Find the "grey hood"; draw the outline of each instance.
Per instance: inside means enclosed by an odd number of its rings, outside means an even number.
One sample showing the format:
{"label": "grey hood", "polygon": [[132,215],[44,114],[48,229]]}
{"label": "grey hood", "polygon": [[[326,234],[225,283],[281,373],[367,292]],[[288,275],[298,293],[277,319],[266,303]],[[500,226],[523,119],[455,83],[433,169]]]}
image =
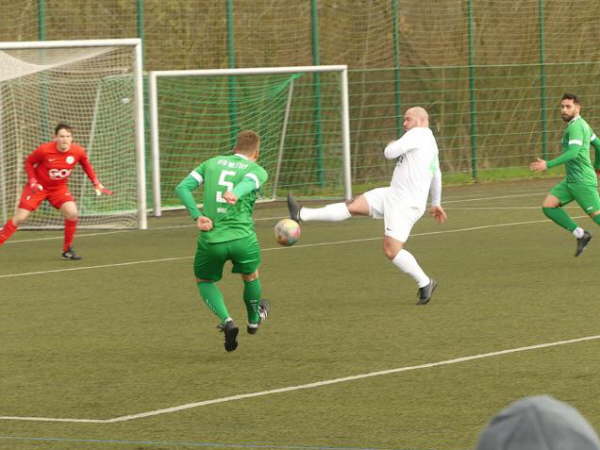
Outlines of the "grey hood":
{"label": "grey hood", "polygon": [[524,398],[513,403],[496,415],[482,432],[476,450],[600,450],[600,441],[595,431],[582,415],[573,407],[552,397],[545,395]]}

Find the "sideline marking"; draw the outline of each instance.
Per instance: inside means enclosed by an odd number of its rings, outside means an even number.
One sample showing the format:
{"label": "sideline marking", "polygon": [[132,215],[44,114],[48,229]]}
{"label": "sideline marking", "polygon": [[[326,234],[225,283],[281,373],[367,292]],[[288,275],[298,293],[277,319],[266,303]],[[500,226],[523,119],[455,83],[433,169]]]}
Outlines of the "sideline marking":
{"label": "sideline marking", "polygon": [[0,416],[0,420],[36,421],[45,422],[103,423],[114,423],[123,422],[191,409],[204,406],[287,392],[314,388],[351,381],[398,373],[459,363],[525,351],[558,346],[600,339],[600,335],[595,335],[547,343],[539,344],[492,352],[441,361],[366,373],[305,384],[225,397],[191,403],[135,414],[121,416],[109,419],[78,419],[10,416]]}

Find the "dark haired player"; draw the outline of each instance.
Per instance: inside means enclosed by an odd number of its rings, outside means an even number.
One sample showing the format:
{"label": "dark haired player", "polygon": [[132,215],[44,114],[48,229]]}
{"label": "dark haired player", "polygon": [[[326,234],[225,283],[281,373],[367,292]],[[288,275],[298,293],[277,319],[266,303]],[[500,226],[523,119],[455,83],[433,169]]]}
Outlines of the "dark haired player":
{"label": "dark haired player", "polygon": [[55,208],[61,211],[64,217],[64,239],[62,253],[62,257],[67,260],[78,260],[82,258],[74,252],[72,245],[78,222],[78,211],[77,206],[68,186],[68,179],[76,165],[80,164],[88,177],[93,184],[97,195],[111,195],[112,193],[101,184],[97,177],[84,148],[73,142],[73,129],[68,125],[60,122],[54,129],[54,140],[40,145],[36,150],[29,154],[25,161],[25,168],[28,178],[27,184],[24,186],[17,209],[13,217],[6,222],[0,230],[0,246],[5,242],[43,201],[47,200]]}
{"label": "dark haired player", "polygon": [[[568,123],[561,140],[562,154],[556,158],[548,161],[539,158],[530,164],[530,169],[534,171],[543,171],[559,165],[565,164],[566,178],[553,187],[544,200],[542,206],[544,214],[554,222],[572,233],[577,241],[575,256],[579,256],[591,240],[592,234],[577,225],[562,207],[574,200],[591,217],[593,221],[600,225],[600,197],[598,193],[598,186],[597,175],[600,171],[600,141],[586,121],[580,116],[581,104],[577,96],[567,93],[562,96],[560,104],[561,118]],[[590,157],[590,145],[595,146],[595,160],[593,166]]]}

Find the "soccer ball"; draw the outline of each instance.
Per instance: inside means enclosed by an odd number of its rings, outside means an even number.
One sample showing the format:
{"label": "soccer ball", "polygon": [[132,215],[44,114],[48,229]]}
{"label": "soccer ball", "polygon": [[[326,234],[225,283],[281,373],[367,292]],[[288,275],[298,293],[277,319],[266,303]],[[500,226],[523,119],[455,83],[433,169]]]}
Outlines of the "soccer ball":
{"label": "soccer ball", "polygon": [[301,230],[300,225],[295,221],[287,218],[279,220],[274,228],[275,238],[278,243],[283,246],[290,246],[296,243],[299,239],[301,234]]}

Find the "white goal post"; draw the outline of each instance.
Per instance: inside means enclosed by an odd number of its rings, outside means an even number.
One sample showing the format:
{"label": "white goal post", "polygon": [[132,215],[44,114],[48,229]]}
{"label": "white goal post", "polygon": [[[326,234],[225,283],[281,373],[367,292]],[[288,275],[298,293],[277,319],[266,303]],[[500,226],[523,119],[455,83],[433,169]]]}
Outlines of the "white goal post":
{"label": "white goal post", "polygon": [[[153,214],[160,217],[162,209],[178,207],[172,193],[177,183],[207,157],[230,152],[236,130],[254,128],[261,136],[261,158],[259,162],[270,174],[269,184],[262,196],[276,200],[279,189],[301,188],[309,183],[308,178],[318,178],[312,191],[319,191],[318,195],[343,196],[346,200],[352,197],[350,162],[350,139],[348,77],[347,65],[326,65],[322,66],[274,67],[229,69],[150,71],[149,76],[149,95],[152,153]],[[335,179],[336,187],[327,185],[330,179]],[[171,197],[171,202],[164,202],[165,193]],[[303,156],[308,162],[301,162]]]}
{"label": "white goal post", "polygon": [[[3,223],[12,216],[27,178],[24,168],[24,160],[37,146],[52,139],[54,128],[58,123],[67,123],[73,127],[74,141],[85,148],[99,178],[115,194],[111,196],[96,197],[93,187],[81,168],[76,166],[69,179],[69,187],[77,202],[81,228],[147,228],[144,134],[144,113],[142,51],[142,39],[103,39],[23,42],[0,42],[0,187],[0,219]],[[48,229],[63,227],[63,217],[45,201],[29,218],[24,227]]]}

